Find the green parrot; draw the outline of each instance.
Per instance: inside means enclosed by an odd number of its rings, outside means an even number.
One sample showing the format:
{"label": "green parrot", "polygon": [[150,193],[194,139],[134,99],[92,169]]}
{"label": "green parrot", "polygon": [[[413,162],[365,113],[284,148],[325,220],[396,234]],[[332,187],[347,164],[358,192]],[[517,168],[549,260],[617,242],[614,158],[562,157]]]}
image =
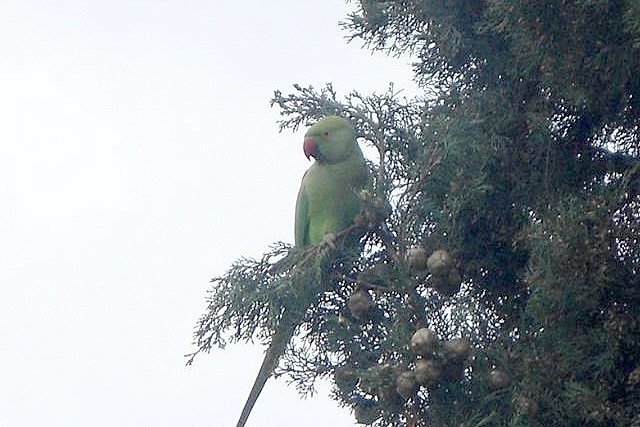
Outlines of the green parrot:
{"label": "green parrot", "polygon": [[[303,150],[308,160],[312,156],[315,160],[304,174],[297,198],[295,216],[295,246],[303,248],[323,243],[335,247],[336,234],[352,225],[360,210],[360,191],[372,188],[372,179],[361,150],[356,141],[355,130],[349,121],[337,116],[326,116],[308,129],[304,137]],[[295,314],[285,309],[277,328],[273,336],[240,417],[236,427],[244,427],[248,417],[267,380],[271,376],[304,314],[304,310],[296,310]]]}
{"label": "green parrot", "polygon": [[352,225],[356,216],[360,210],[360,198],[358,193],[372,184],[369,170],[365,163],[364,157],[356,141],[354,129],[348,121],[336,116],[327,116],[309,129],[305,136],[303,148],[306,158],[314,157],[315,161],[306,172],[303,177],[296,204],[295,227],[295,244],[299,247],[304,247],[329,240],[337,233]]}

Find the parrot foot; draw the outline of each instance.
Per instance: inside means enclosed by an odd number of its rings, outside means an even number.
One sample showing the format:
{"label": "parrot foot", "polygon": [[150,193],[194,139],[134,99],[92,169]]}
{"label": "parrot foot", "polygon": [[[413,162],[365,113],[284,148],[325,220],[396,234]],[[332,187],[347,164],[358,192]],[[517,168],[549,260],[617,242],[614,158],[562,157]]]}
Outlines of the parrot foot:
{"label": "parrot foot", "polygon": [[320,243],[321,247],[327,246],[334,250],[336,249],[336,242],[337,238],[335,234],[333,233],[329,233],[325,235]]}

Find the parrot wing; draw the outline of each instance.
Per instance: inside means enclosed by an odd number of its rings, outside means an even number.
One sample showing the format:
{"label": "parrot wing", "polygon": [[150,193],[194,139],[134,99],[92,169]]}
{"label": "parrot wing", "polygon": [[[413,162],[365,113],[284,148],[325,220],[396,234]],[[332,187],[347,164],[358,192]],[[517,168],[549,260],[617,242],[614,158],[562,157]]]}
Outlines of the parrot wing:
{"label": "parrot wing", "polygon": [[[309,244],[309,203],[307,190],[303,184],[299,190],[297,197],[295,213],[295,224],[294,228],[295,242],[295,247],[303,247]],[[304,183],[304,176],[303,181]]]}

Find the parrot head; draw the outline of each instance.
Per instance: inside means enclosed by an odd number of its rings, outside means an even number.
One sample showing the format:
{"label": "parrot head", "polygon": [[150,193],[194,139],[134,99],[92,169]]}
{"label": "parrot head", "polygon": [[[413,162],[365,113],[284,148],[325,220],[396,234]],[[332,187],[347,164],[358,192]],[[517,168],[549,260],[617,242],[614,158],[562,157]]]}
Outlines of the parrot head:
{"label": "parrot head", "polygon": [[303,147],[304,153],[307,158],[313,157],[317,162],[331,164],[341,162],[358,150],[355,135],[355,131],[350,122],[343,118],[336,116],[326,116],[310,127],[305,135]]}

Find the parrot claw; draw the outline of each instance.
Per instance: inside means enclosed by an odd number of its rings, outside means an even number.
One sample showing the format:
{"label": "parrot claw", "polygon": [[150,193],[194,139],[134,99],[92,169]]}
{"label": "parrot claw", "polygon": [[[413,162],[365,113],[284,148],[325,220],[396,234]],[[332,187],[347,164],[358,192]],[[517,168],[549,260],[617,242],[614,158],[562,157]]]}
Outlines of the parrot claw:
{"label": "parrot claw", "polygon": [[336,242],[337,238],[335,234],[333,233],[327,233],[323,238],[321,242],[321,246],[327,246],[334,250],[336,249]]}

